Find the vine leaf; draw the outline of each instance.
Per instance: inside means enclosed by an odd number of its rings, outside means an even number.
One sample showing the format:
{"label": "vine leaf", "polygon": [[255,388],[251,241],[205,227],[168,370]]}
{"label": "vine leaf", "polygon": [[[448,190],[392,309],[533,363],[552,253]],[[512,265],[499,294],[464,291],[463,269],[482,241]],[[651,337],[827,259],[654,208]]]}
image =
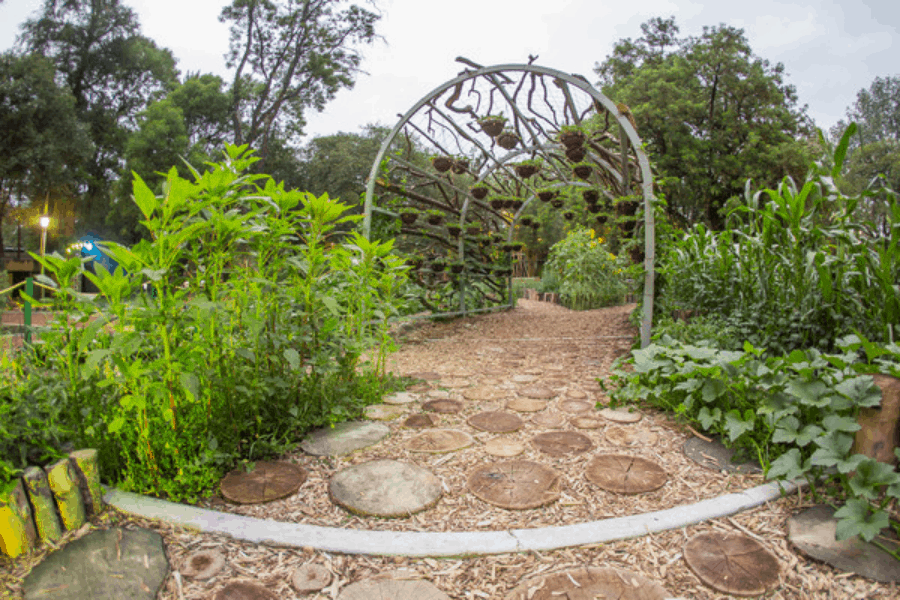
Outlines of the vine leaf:
{"label": "vine leaf", "polygon": [[846,505],[835,512],[834,516],[839,519],[836,528],[836,536],[839,541],[858,535],[865,541],[871,541],[883,529],[889,527],[889,515],[883,510],[878,510],[871,514],[871,507],[868,501],[860,498],[856,498],[847,501]]}

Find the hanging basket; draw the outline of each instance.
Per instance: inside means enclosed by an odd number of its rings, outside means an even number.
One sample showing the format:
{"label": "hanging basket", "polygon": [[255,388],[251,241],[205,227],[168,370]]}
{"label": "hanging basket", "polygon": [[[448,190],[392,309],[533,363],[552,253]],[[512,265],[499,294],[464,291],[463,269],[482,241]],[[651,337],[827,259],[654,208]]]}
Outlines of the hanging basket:
{"label": "hanging basket", "polygon": [[491,137],[496,137],[502,133],[506,122],[506,118],[501,116],[488,116],[479,120],[482,131]]}
{"label": "hanging basket", "polygon": [[598,214],[602,209],[601,205],[595,204],[590,204],[585,208],[592,214]]}
{"label": "hanging basket", "polygon": [[501,147],[507,150],[511,150],[515,148],[521,140],[514,130],[510,129],[504,129],[497,137],[497,144]]}
{"label": "hanging basket", "polygon": [[426,214],[426,220],[429,225],[438,226],[442,224],[443,220],[443,214]]}
{"label": "hanging basket", "polygon": [[593,171],[593,166],[586,164],[578,164],[573,167],[573,174],[581,180],[585,180],[589,178]]}
{"label": "hanging basket", "polygon": [[557,198],[551,201],[551,206],[554,208],[562,208],[565,202],[561,199]]}
{"label": "hanging basket", "polygon": [[549,202],[554,199],[557,195],[557,191],[548,190],[538,192],[538,198],[543,202]]}
{"label": "hanging basket", "polygon": [[432,261],[429,265],[432,271],[437,272],[441,272],[445,270],[446,266],[446,262],[442,259],[437,259]]}
{"label": "hanging basket", "polygon": [[453,238],[458,238],[462,230],[461,226],[457,224],[448,224],[447,229],[448,235]]}
{"label": "hanging basket", "polygon": [[532,177],[534,175],[540,170],[539,166],[535,164],[529,164],[519,164],[514,167],[516,173],[519,177],[526,178]]}
{"label": "hanging basket", "polygon": [[481,185],[470,187],[470,192],[475,199],[480,200],[484,199],[488,195],[489,191],[488,187]]}
{"label": "hanging basket", "polygon": [[531,225],[533,221],[532,217],[526,215],[520,218],[519,223],[523,226],[527,227]]}
{"label": "hanging basket", "polygon": [[458,159],[452,163],[451,169],[454,174],[460,175],[467,172],[469,167],[469,161],[465,159]]}
{"label": "hanging basket", "polygon": [[440,173],[444,173],[448,171],[454,166],[454,161],[450,157],[442,156],[431,157],[431,162],[434,169]]}
{"label": "hanging basket", "polygon": [[519,199],[512,199],[509,201],[508,208],[509,208],[513,210],[517,210],[521,208],[523,206],[524,202],[523,200]]}
{"label": "hanging basket", "polygon": [[562,214],[565,219],[570,221],[574,219],[575,215],[575,213],[571,211],[566,211],[566,212]]}
{"label": "hanging basket", "polygon": [[599,191],[595,189],[589,189],[583,191],[582,195],[586,203],[591,204],[595,204],[599,199]]}
{"label": "hanging basket", "polygon": [[449,269],[452,273],[457,274],[462,273],[465,268],[465,264],[460,262],[454,262],[449,265]]}
{"label": "hanging basket", "polygon": [[585,136],[583,132],[574,128],[573,130],[562,130],[558,135],[558,139],[567,149],[578,148],[584,144]]}
{"label": "hanging basket", "polygon": [[495,210],[501,210],[506,208],[507,203],[507,199],[498,197],[494,197],[489,202],[490,206]]}
{"label": "hanging basket", "polygon": [[579,162],[585,159],[586,154],[586,150],[582,147],[575,147],[573,148],[567,148],[565,152],[566,157],[569,161],[574,162]]}
{"label": "hanging basket", "polygon": [[595,218],[596,222],[600,225],[605,225],[608,220],[608,215],[602,214],[598,214]]}
{"label": "hanging basket", "polygon": [[419,214],[418,212],[400,212],[400,218],[403,224],[408,225],[412,225],[417,221]]}

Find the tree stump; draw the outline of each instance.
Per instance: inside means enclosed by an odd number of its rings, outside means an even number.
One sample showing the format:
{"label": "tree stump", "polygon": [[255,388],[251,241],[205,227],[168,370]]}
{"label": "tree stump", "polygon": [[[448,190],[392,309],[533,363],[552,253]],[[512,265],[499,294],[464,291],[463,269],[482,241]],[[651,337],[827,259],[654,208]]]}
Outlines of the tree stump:
{"label": "tree stump", "polygon": [[364,516],[397,517],[405,517],[429,508],[438,502],[442,493],[442,486],[440,480],[428,470],[411,464],[393,460],[375,460],[351,466],[335,474],[329,482],[329,494],[334,502],[352,512]]}
{"label": "tree stump", "polygon": [[694,536],[685,544],[683,552],[685,561],[691,570],[707,585],[720,592],[740,596],[756,596],[765,593],[778,583],[780,575],[780,567],[776,558],[760,543],[746,535],[715,532],[706,532]]}
{"label": "tree stump", "polygon": [[423,580],[370,579],[353,583],[343,588],[337,597],[338,600],[451,600],[448,596],[430,582]]}
{"label": "tree stump", "polygon": [[240,580],[227,583],[224,587],[220,588],[213,598],[213,600],[279,600],[279,597],[269,590],[258,583],[247,580]]}
{"label": "tree stump", "polygon": [[56,504],[49,486],[46,473],[41,468],[31,466],[24,471],[23,479],[34,514],[34,519],[38,535],[42,541],[57,541],[62,537],[63,531],[59,516],[56,509]]}
{"label": "tree stump", "polygon": [[432,429],[419,434],[410,440],[406,444],[407,449],[411,452],[422,453],[443,453],[457,451],[470,446],[475,442],[472,436],[462,431],[446,429]]}
{"label": "tree stump", "polygon": [[197,580],[206,580],[218,574],[225,567],[225,557],[223,553],[216,549],[208,549],[195,552],[189,555],[182,566],[181,573],[186,577]]}
{"label": "tree stump", "polygon": [[70,531],[77,529],[85,523],[86,517],[85,508],[80,488],[77,482],[77,475],[71,460],[64,458],[46,468],[49,486],[53,493],[62,522],[66,529]]}
{"label": "tree stump", "polygon": [[559,496],[559,477],[555,470],[547,466],[529,461],[519,460],[502,463],[485,465],[474,470],[467,479],[467,488],[477,497],[486,502],[506,509],[521,510],[535,508],[549,504],[557,500]]}
{"label": "tree stump", "polygon": [[485,453],[495,456],[508,458],[516,456],[524,452],[525,446],[520,442],[503,438],[494,438],[485,443],[484,448]]}
{"label": "tree stump", "polygon": [[565,423],[565,419],[561,414],[552,412],[543,412],[534,415],[531,420],[534,424],[542,427],[557,428],[562,427]]}
{"label": "tree stump", "polygon": [[580,454],[592,448],[593,444],[590,439],[585,435],[577,432],[567,431],[555,431],[538,434],[532,438],[533,445],[540,451],[553,456],[562,456],[572,454]]}
{"label": "tree stump", "polygon": [[636,573],[613,568],[581,567],[544,575],[524,581],[505,596],[505,600],[556,600],[565,599],[592,600],[596,599],[635,600],[665,600],[671,596],[662,586]]}
{"label": "tree stump", "polygon": [[267,502],[294,494],[307,478],[306,470],[295,464],[284,462],[267,462],[261,461],[255,463],[253,470],[248,472],[241,469],[233,470],[224,477],[220,484],[220,490],[223,496],[229,501],[242,504],[254,504]]}
{"label": "tree stump", "polygon": [[414,429],[419,429],[432,427],[436,424],[436,420],[432,415],[424,414],[412,414],[403,423],[403,427]]}
{"label": "tree stump", "polygon": [[523,389],[518,392],[521,396],[534,399],[545,400],[555,398],[558,394],[550,388],[543,386],[532,386]]}
{"label": "tree stump", "polygon": [[896,464],[897,460],[893,450],[900,445],[900,379],[887,375],[877,374],[873,376],[875,385],[881,390],[882,398],[880,406],[876,408],[861,408],[859,414],[858,419],[861,429],[855,433],[854,446],[850,453],[859,453],[888,464]]}
{"label": "tree stump", "polygon": [[592,459],[585,467],[585,474],[587,479],[602,489],[622,494],[634,494],[643,493],[655,490],[663,486],[668,478],[664,470],[657,464],[644,458],[626,455],[601,455]]}
{"label": "tree stump", "polygon": [[86,508],[88,516],[99,514],[102,510],[102,496],[98,464],[97,449],[82,449],[70,453],[69,457],[73,463]]}
{"label": "tree stump", "polygon": [[543,400],[528,398],[516,398],[507,402],[506,408],[512,410],[519,412],[538,412],[547,407],[547,401]]}
{"label": "tree stump", "polygon": [[471,426],[482,431],[497,433],[506,433],[513,432],[521,428],[524,424],[522,420],[519,416],[512,413],[497,411],[489,411],[479,413],[470,417],[467,421]]}
{"label": "tree stump", "polygon": [[463,406],[461,401],[449,399],[442,399],[425,402],[422,406],[423,410],[444,414],[454,414],[458,413],[462,410]]}
{"label": "tree stump", "polygon": [[599,411],[599,414],[604,418],[610,421],[618,423],[632,423],[640,421],[642,417],[641,413],[637,412],[630,412],[626,410],[618,410],[606,408]]}
{"label": "tree stump", "polygon": [[6,555],[13,558],[30,551],[37,544],[38,536],[33,520],[24,485],[20,479],[3,495],[0,495],[0,549]]}
{"label": "tree stump", "polygon": [[325,567],[321,565],[310,563],[297,568],[293,572],[291,576],[291,583],[293,588],[299,593],[304,594],[320,590],[329,585],[332,579],[332,573]]}
{"label": "tree stump", "polygon": [[593,409],[593,403],[583,400],[566,400],[558,403],[560,411],[573,414],[587,413]]}

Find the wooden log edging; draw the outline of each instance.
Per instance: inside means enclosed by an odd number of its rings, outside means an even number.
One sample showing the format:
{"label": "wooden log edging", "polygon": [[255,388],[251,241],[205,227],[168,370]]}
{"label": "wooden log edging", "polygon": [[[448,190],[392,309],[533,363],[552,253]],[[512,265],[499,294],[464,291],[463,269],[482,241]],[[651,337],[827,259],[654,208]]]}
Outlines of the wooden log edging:
{"label": "wooden log edging", "polygon": [[4,490],[0,490],[0,551],[12,559],[37,548],[38,544],[58,541],[65,531],[70,531],[80,528],[86,521],[87,516],[97,514],[103,510],[96,449],[85,449],[72,452],[68,456],[45,468],[32,466],[25,469],[21,477],[13,482]]}

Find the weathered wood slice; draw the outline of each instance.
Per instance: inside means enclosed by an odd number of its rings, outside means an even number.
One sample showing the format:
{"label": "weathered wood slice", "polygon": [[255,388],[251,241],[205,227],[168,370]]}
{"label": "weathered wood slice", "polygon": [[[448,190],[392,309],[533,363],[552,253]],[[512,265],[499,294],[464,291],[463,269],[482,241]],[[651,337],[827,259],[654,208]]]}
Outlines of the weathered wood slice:
{"label": "weathered wood slice", "polygon": [[433,429],[424,432],[409,440],[406,444],[407,449],[412,452],[423,453],[441,453],[457,451],[470,446],[474,443],[474,438],[469,434],[459,430],[443,429]]}
{"label": "weathered wood slice", "polygon": [[540,507],[556,501],[559,496],[559,477],[555,470],[539,463],[523,460],[481,466],[473,471],[467,479],[467,487],[475,496],[488,503],[507,509],[521,510]]}
{"label": "weathered wood slice", "polygon": [[535,375],[531,374],[516,374],[511,377],[511,381],[518,383],[531,383],[537,380],[539,378]]}
{"label": "weathered wood slice", "polygon": [[514,457],[524,452],[525,448],[524,444],[514,440],[499,437],[492,439],[485,443],[484,450],[487,454],[500,457]]}
{"label": "weathered wood slice", "polygon": [[428,411],[445,414],[455,414],[460,412],[463,408],[463,404],[461,401],[449,399],[440,399],[426,402],[422,406],[423,409]]}
{"label": "weathered wood slice", "polygon": [[545,386],[532,386],[524,388],[517,393],[522,396],[528,398],[544,400],[552,399],[558,395],[555,391]]}
{"label": "weathered wood slice", "polygon": [[561,427],[565,424],[565,419],[561,414],[553,412],[541,412],[532,416],[531,421],[535,424],[542,427],[556,428]]}
{"label": "weathered wood slice", "polygon": [[582,400],[588,398],[587,393],[581,390],[577,389],[571,389],[566,392],[566,397],[576,400]]}
{"label": "weathered wood slice", "polygon": [[633,572],[612,568],[582,567],[549,574],[526,580],[512,590],[505,596],[505,600],[558,600],[562,599],[581,600],[665,600],[670,596],[664,588],[657,583]]}
{"label": "weathered wood slice", "polygon": [[487,376],[494,377],[498,377],[507,375],[506,369],[502,369],[493,367],[488,367],[481,370],[482,374]]}
{"label": "weathered wood slice", "polygon": [[53,493],[62,522],[66,529],[70,531],[80,528],[86,522],[86,512],[80,488],[77,481],[77,475],[72,463],[68,458],[64,458],[51,465],[45,467],[47,474],[49,486]]}
{"label": "weathered wood slice", "polygon": [[338,424],[333,427],[326,427],[315,430],[300,444],[301,448],[309,454],[317,456],[340,456],[373,445],[388,435],[391,431],[385,424],[366,421],[348,421]]}
{"label": "weathered wood slice", "polygon": [[403,426],[407,428],[418,429],[432,427],[438,423],[433,415],[423,414],[412,414],[403,422]]}
{"label": "weathered wood slice", "polygon": [[[788,539],[801,553],[814,559],[827,563],[842,572],[850,572],[884,583],[900,581],[900,562],[874,544],[863,540],[857,536],[841,541],[836,540],[836,530],[837,520],[833,517],[834,509],[826,505],[812,507],[788,518]],[[883,535],[878,542],[893,551],[900,550],[900,541]]]}
{"label": "weathered wood slice", "polygon": [[385,404],[377,404],[373,405],[367,406],[364,412],[365,416],[369,419],[383,421],[388,421],[398,418],[405,413],[405,409],[401,406]]}
{"label": "weathered wood slice", "polygon": [[607,420],[619,423],[632,423],[640,421],[642,417],[642,414],[638,412],[630,412],[627,410],[607,409],[599,410],[600,415]]}
{"label": "weathered wood slice", "polygon": [[683,453],[694,462],[700,465],[713,470],[746,473],[758,473],[762,471],[758,463],[754,462],[737,463],[733,462],[735,448],[727,448],[718,440],[707,441],[696,437],[692,437],[686,441],[683,447]]}
{"label": "weathered wood slice", "polygon": [[339,472],[332,477],[329,484],[329,493],[334,502],[352,512],[364,516],[401,517],[427,509],[437,503],[442,493],[442,486],[440,480],[428,470],[409,463],[392,460],[375,460],[351,466]]}
{"label": "weathered wood slice", "polygon": [[463,397],[469,400],[476,401],[488,401],[495,400],[503,396],[504,391],[492,386],[479,386],[466,389],[462,392]]}
{"label": "weathered wood slice", "polygon": [[89,448],[73,451],[69,455],[76,473],[88,516],[99,514],[102,510],[102,496],[98,460],[98,453],[96,449]]}
{"label": "weathered wood slice", "polygon": [[399,392],[383,397],[383,403],[391,405],[405,405],[416,401],[420,398],[413,394],[408,392]]}
{"label": "weathered wood slice", "polygon": [[605,425],[605,421],[597,417],[589,416],[578,416],[570,419],[570,423],[575,427],[579,429],[599,429]]}
{"label": "weathered wood slice", "polygon": [[198,580],[206,580],[218,574],[225,567],[225,557],[223,553],[216,549],[207,549],[194,552],[187,557],[181,568],[181,574],[186,577]]}
{"label": "weathered wood slice", "polygon": [[467,421],[471,426],[482,431],[498,433],[506,433],[515,431],[521,428],[524,424],[522,420],[519,416],[512,413],[500,411],[489,411],[479,413],[470,417]]}
{"label": "weathered wood slice", "polygon": [[255,463],[253,470],[248,472],[241,469],[233,470],[224,477],[220,484],[220,491],[227,500],[242,504],[253,504],[267,502],[294,494],[305,481],[307,477],[306,470],[295,464],[284,462],[271,462],[261,461]]}
{"label": "weathered wood slice", "polygon": [[506,408],[512,410],[519,412],[538,412],[546,408],[548,402],[544,400],[533,399],[529,398],[516,398],[506,403]]}
{"label": "weathered wood slice", "polygon": [[425,393],[432,389],[428,383],[416,383],[406,387],[406,392],[411,393]]}
{"label": "weathered wood slice", "polygon": [[588,436],[580,433],[569,431],[553,431],[537,434],[532,439],[532,444],[540,451],[553,456],[562,456],[572,454],[580,454],[592,448],[593,444]]}
{"label": "weathered wood slice", "polygon": [[427,392],[427,396],[432,399],[444,400],[445,399],[450,399],[451,395],[449,391],[441,389],[433,389]]}
{"label": "weathered wood slice", "polygon": [[278,600],[279,597],[269,590],[261,585],[252,581],[239,580],[230,582],[216,592],[213,600]]}
{"label": "weathered wood slice", "polygon": [[29,501],[33,509],[34,522],[41,541],[58,541],[62,536],[63,530],[54,499],[44,469],[32,466],[25,469],[22,479],[25,485]]}
{"label": "weathered wood slice", "polygon": [[24,485],[21,479],[0,496],[0,551],[8,557],[13,558],[28,552],[37,545],[38,537]]}
{"label": "weathered wood slice", "polygon": [[691,570],[707,585],[718,591],[739,596],[755,596],[763,594],[778,584],[780,576],[780,567],[777,559],[759,542],[743,534],[714,532],[705,532],[692,537],[685,545],[683,551],[685,561]]}
{"label": "weathered wood slice", "polygon": [[634,494],[643,493],[655,490],[663,486],[668,478],[666,472],[657,464],[644,458],[626,455],[601,455],[593,458],[585,467],[585,474],[588,480],[605,490],[623,494]]}
{"label": "weathered wood slice", "polygon": [[578,414],[591,411],[594,407],[593,403],[582,400],[565,400],[558,403],[558,406],[561,411],[572,414]]}
{"label": "weathered wood slice", "polygon": [[471,384],[471,380],[464,378],[449,378],[447,379],[441,379],[440,384],[443,387],[454,389],[468,388]]}
{"label": "weathered wood slice", "polygon": [[881,401],[879,406],[861,409],[856,420],[862,428],[856,432],[851,454],[860,453],[888,464],[895,464],[897,460],[893,450],[900,445],[900,379],[885,374],[874,374],[872,380],[881,393]]}
{"label": "weathered wood slice", "polygon": [[435,381],[440,379],[440,376],[437,372],[413,372],[408,374],[407,377],[428,381]]}
{"label": "weathered wood slice", "polygon": [[332,573],[325,567],[321,565],[311,563],[299,567],[292,572],[291,577],[291,584],[295,591],[302,594],[320,590],[329,585],[332,579]]}
{"label": "weathered wood slice", "polygon": [[451,600],[448,596],[429,581],[418,579],[414,580],[370,579],[353,583],[343,588],[336,598],[339,600]]}
{"label": "weathered wood slice", "polygon": [[637,429],[632,427],[626,427],[615,425],[611,425],[605,429],[604,434],[608,442],[614,445],[618,446],[645,445],[649,446],[655,444],[658,440],[658,435],[653,432],[641,429]]}

